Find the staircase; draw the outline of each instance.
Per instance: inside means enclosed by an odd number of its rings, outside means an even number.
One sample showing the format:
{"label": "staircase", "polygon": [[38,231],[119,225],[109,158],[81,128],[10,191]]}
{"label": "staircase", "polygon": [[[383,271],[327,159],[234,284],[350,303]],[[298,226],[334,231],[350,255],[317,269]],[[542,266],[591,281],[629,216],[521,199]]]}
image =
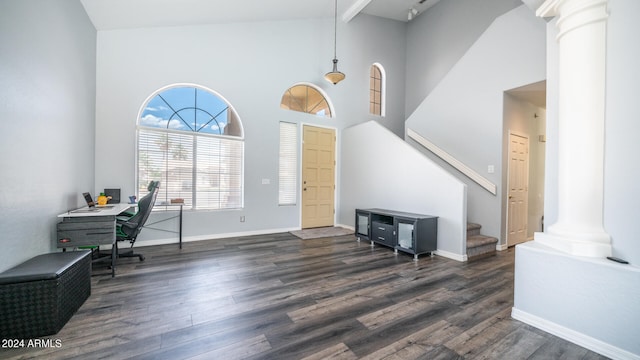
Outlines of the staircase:
{"label": "staircase", "polygon": [[489,256],[495,255],[496,251],[496,246],[498,239],[494,237],[485,236],[480,234],[481,225],[473,223],[467,223],[467,249],[466,251],[468,260],[473,260]]}

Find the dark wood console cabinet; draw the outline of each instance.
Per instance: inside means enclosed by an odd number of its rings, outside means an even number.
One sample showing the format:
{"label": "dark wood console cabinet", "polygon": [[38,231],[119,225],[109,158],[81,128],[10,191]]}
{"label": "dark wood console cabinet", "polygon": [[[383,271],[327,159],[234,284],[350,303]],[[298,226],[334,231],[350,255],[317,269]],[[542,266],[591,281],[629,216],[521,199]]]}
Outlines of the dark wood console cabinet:
{"label": "dark wood console cabinet", "polygon": [[363,240],[370,241],[373,247],[375,243],[393,248],[395,252],[402,251],[414,255],[414,260],[417,260],[419,255],[427,253],[431,253],[437,249],[437,217],[428,215],[410,213],[381,209],[356,209],[355,214],[355,233],[358,241]]}

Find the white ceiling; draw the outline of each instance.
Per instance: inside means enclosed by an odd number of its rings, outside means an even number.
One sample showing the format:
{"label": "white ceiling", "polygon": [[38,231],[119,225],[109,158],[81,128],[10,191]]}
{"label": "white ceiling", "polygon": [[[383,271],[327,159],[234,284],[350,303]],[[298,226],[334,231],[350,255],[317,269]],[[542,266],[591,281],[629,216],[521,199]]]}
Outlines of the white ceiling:
{"label": "white ceiling", "polygon": [[530,103],[536,106],[546,109],[546,80],[527,85],[517,88],[506,91],[509,94],[517,98]]}
{"label": "white ceiling", "polygon": [[[236,1],[230,0],[80,0],[97,30],[107,30],[127,28],[210,24],[215,23],[227,23],[332,17],[334,10],[334,0],[254,0]],[[407,22],[409,9],[414,6],[421,14],[440,0],[338,0],[339,17],[348,22],[360,12],[372,15]]]}

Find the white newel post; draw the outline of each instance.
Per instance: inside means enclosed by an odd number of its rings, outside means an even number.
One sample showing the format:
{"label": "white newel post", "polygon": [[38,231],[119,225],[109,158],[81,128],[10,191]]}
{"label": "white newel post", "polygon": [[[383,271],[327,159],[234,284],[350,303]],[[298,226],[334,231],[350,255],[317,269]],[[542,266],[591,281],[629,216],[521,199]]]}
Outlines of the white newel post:
{"label": "white newel post", "polygon": [[559,85],[558,192],[558,220],[543,233],[535,233],[535,240],[547,246],[578,256],[603,257],[611,255],[611,241],[603,226],[604,133],[605,111],[605,71],[607,0],[546,0],[537,11],[537,16],[545,17],[558,16]]}

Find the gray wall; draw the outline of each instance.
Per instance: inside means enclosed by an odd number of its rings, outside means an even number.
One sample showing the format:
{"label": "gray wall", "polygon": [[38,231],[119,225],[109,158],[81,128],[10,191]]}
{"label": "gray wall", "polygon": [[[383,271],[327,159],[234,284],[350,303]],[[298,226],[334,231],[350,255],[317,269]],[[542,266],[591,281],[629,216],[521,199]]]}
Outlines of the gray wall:
{"label": "gray wall", "polygon": [[521,5],[523,1],[517,0],[443,0],[438,3],[409,23],[407,30],[407,62],[405,111],[408,117],[451,69],[493,21],[497,17]]}
{"label": "gray wall", "polygon": [[[505,91],[544,80],[545,76],[545,21],[536,17],[526,6],[522,5],[496,19],[406,121],[405,126],[415,131],[496,185],[498,194],[494,196],[451,167],[451,172],[468,185],[467,198],[468,221],[482,224],[482,233],[500,239],[504,245],[502,204],[503,170],[504,113],[503,100]],[[495,172],[489,173],[488,166],[494,166]],[[424,150],[428,156],[434,156]]]}
{"label": "gray wall", "polygon": [[0,112],[0,167],[2,171],[0,178],[0,272],[33,256],[54,250],[56,215],[81,204],[80,192],[93,189],[94,179],[93,153],[95,101],[96,32],[79,1],[47,0],[0,0]]}
{"label": "gray wall", "polygon": [[637,67],[640,62],[640,46],[637,40],[637,35],[640,31],[638,16],[640,12],[640,2],[633,0],[609,0],[610,16],[607,26],[607,76],[605,149],[604,228],[612,238],[613,255],[626,259],[637,266],[640,266],[640,242],[638,238],[637,222],[640,215],[638,204],[640,197],[640,187],[637,182],[640,177],[640,161],[636,158],[640,152],[640,143],[637,136],[640,132],[640,125],[637,114],[638,93],[637,87],[640,82],[640,72]]}
{"label": "gray wall", "polygon": [[[337,128],[338,138],[338,159],[340,159],[340,133],[343,128],[369,120],[374,119],[398,135],[402,134],[404,121],[405,23],[363,15],[346,24],[339,22],[337,52],[340,70],[346,74],[346,80],[336,85],[329,84],[322,77],[331,69],[333,53],[333,19],[308,19],[304,20],[102,31],[98,33],[96,127],[96,188],[120,187],[124,195],[133,195],[135,179],[135,130],[138,113],[146,98],[159,88],[174,83],[196,83],[217,91],[235,107],[243,123],[245,132],[245,206],[242,210],[189,212],[185,214],[184,229],[187,241],[234,234],[281,231],[300,227],[299,206],[278,207],[278,182],[279,120]],[[335,109],[335,118],[329,119],[280,109],[279,103],[285,90],[299,81],[314,83],[326,92]],[[382,63],[387,73],[387,115],[384,119],[368,115],[369,67],[374,62]],[[171,236],[160,232],[146,231],[141,234],[141,244]],[[262,179],[269,179],[270,184],[263,184]],[[240,216],[245,216],[246,221],[241,223]]]}

